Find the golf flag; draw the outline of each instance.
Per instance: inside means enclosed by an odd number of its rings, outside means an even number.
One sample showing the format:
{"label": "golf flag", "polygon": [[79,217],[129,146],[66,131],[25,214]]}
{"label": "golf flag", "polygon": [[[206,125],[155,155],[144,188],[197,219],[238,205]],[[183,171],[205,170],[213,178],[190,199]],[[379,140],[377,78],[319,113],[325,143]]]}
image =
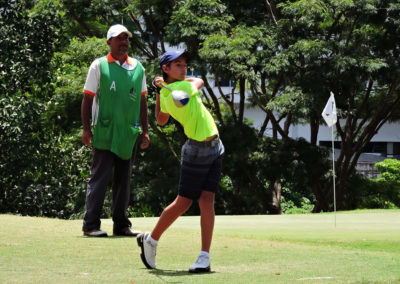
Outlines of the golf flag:
{"label": "golf flag", "polygon": [[335,227],[336,229],[336,199],[335,178],[335,160],[334,139],[334,130],[333,125],[335,125],[337,121],[336,103],[335,102],[334,95],[331,91],[330,93],[330,97],[322,113],[322,115],[325,121],[332,131],[332,158],[333,186],[334,208],[334,213],[335,222],[334,220]]}
{"label": "golf flag", "polygon": [[328,126],[328,127],[332,127],[337,121],[337,116],[335,100],[334,95],[331,91],[330,93],[330,97],[322,113],[322,115],[324,119]]}

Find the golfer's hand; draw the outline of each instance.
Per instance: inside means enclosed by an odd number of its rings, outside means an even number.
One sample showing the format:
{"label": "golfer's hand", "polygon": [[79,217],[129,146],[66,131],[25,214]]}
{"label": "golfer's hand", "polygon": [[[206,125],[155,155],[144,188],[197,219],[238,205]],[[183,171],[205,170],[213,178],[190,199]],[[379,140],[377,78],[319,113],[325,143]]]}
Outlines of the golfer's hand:
{"label": "golfer's hand", "polygon": [[163,82],[163,77],[159,76],[158,76],[156,77],[155,77],[154,81],[157,87],[158,86],[160,88],[162,88],[162,84],[161,86],[160,82]]}
{"label": "golfer's hand", "polygon": [[141,136],[141,143],[140,147],[141,149],[145,149],[148,148],[150,143],[150,139],[148,133],[143,133]]}
{"label": "golfer's hand", "polygon": [[91,141],[93,137],[93,135],[91,131],[92,130],[83,130],[82,135],[82,140],[83,144],[88,146],[92,146]]}

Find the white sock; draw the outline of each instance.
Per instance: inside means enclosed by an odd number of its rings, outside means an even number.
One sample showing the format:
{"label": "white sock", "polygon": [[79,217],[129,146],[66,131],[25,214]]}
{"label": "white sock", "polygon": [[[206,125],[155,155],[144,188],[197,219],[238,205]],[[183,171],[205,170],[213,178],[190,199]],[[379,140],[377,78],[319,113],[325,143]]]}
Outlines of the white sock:
{"label": "white sock", "polygon": [[150,242],[151,245],[156,246],[158,245],[158,241],[153,239],[150,234],[149,234],[147,238],[146,237],[146,241]]}
{"label": "white sock", "polygon": [[209,258],[210,258],[210,257],[209,253],[205,251],[201,251],[199,255],[199,256],[203,255]]}

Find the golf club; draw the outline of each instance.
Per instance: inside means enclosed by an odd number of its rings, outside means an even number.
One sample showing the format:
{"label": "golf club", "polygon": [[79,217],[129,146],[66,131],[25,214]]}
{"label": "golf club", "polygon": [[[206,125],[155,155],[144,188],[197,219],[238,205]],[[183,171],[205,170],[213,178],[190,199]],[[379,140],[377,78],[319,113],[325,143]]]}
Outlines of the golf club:
{"label": "golf club", "polygon": [[181,90],[173,90],[168,87],[163,81],[160,81],[159,84],[164,88],[165,88],[171,92],[173,100],[174,100],[175,104],[178,108],[180,108],[186,105],[189,101],[189,96],[185,91]]}

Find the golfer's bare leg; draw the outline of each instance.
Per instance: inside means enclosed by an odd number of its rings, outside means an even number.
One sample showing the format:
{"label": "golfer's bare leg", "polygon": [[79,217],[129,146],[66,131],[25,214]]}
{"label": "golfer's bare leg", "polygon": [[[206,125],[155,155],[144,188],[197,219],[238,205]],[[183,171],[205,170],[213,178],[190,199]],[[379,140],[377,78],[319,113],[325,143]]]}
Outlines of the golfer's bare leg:
{"label": "golfer's bare leg", "polygon": [[200,209],[201,219],[201,224],[202,246],[202,251],[205,251],[209,253],[212,239],[214,224],[215,217],[214,204],[214,199],[215,193],[206,191],[202,191],[201,195],[198,201]]}
{"label": "golfer's bare leg", "polygon": [[154,240],[158,240],[166,229],[180,216],[188,210],[192,203],[192,200],[181,196],[177,196],[177,197],[169,206],[165,208],[151,234],[151,236]]}

